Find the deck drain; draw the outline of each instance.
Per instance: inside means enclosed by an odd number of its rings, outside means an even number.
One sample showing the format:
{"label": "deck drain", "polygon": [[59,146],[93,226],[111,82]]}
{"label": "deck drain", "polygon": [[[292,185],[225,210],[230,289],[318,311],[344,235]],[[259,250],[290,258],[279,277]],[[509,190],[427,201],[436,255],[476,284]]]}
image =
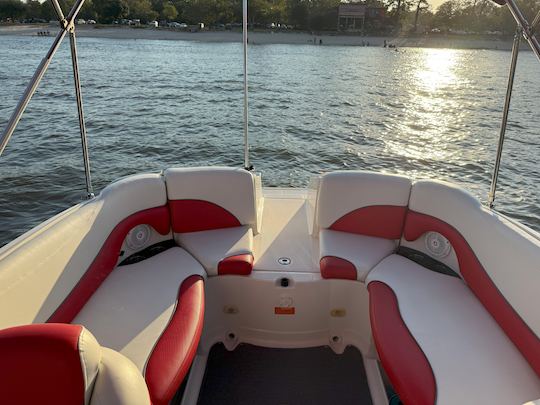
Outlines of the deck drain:
{"label": "deck drain", "polygon": [[291,259],[287,257],[282,257],[278,259],[278,262],[279,264],[284,266],[292,264],[291,263]]}

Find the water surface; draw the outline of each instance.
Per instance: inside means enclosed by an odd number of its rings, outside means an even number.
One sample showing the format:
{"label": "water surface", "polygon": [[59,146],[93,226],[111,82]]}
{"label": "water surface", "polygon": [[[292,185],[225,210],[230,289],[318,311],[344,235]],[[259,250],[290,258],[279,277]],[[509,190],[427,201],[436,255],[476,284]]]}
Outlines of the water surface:
{"label": "water surface", "polygon": [[[251,160],[266,186],[306,186],[313,174],[336,169],[363,169],[406,174],[414,178],[431,178],[454,181],[486,201],[495,154],[510,58],[510,53],[502,51],[403,49],[398,52],[382,48],[334,47],[302,45],[255,45],[249,50]],[[242,58],[241,44],[140,40],[79,39],[81,71],[94,185],[97,191],[121,176],[142,172],[157,171],[173,166],[208,165],[243,165],[242,126]],[[0,161],[0,246],[58,212],[78,202],[84,197],[84,176],[69,54],[67,42],[57,55]],[[540,149],[540,65],[528,51],[520,58],[497,199],[497,209],[540,231],[539,155]],[[0,44],[0,126],[3,130],[12,110],[52,39],[4,35]]]}

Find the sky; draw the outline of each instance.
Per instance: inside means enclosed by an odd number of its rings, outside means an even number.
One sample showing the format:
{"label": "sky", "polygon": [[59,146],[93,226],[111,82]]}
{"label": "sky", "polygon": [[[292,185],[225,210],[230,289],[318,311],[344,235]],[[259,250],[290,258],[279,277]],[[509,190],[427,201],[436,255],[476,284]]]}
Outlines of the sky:
{"label": "sky", "polygon": [[431,5],[433,9],[435,9],[446,0],[429,0],[429,2]]}

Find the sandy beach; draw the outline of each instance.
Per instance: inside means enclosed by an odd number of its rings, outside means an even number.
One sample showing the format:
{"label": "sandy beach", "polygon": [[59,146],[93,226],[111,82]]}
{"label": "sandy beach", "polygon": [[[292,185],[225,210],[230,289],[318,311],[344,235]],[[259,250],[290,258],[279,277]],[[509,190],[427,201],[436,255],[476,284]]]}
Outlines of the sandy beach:
{"label": "sandy beach", "polygon": [[[406,37],[379,37],[352,35],[342,35],[325,33],[320,35],[298,32],[285,32],[255,31],[249,33],[249,40],[251,45],[282,44],[313,44],[325,46],[383,46],[385,40],[399,48],[407,47],[441,48],[464,49],[479,49],[512,50],[512,41],[508,39],[438,35],[430,36]],[[164,28],[134,28],[123,26],[101,26],[81,25],[77,27],[78,36],[85,37],[120,39],[173,40],[211,42],[240,42],[242,38],[241,33],[236,31],[213,31],[191,32],[181,31]],[[36,36],[39,31],[49,31],[52,36],[58,32],[58,27],[50,25],[0,25],[0,35],[13,35]],[[527,45],[523,45],[523,49],[527,49]]]}

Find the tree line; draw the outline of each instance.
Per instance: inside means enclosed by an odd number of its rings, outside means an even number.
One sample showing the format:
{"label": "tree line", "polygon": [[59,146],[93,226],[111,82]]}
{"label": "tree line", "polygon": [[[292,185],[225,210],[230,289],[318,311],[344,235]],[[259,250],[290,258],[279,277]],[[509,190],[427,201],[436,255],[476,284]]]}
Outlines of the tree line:
{"label": "tree line", "polygon": [[[424,10],[423,23],[427,26],[444,30],[452,30],[452,31],[485,33],[490,32],[498,32],[503,34],[510,35],[514,33],[516,28],[516,24],[511,14],[506,7],[501,7],[488,0],[450,0],[445,2],[437,9],[436,13],[431,12],[431,10]],[[531,22],[538,11],[540,11],[540,0],[521,0],[517,2]],[[409,0],[414,10],[423,1],[413,0]]]}
{"label": "tree line", "polygon": [[[428,0],[366,0],[361,2],[372,7],[385,7],[386,16],[383,26],[387,33],[401,31],[412,33],[457,31],[486,33],[492,31],[509,34],[515,30],[515,24],[506,7],[498,7],[489,0],[448,0],[435,11],[431,7]],[[122,19],[139,19],[143,22],[154,20],[185,22],[192,25],[203,21],[207,26],[242,22],[242,7],[241,0],[87,0],[79,16],[84,19],[93,19],[100,23],[109,24]],[[272,23],[282,23],[304,30],[335,30],[337,25],[337,11],[341,0],[248,0],[249,14],[249,23],[256,27]],[[0,0],[0,20],[21,20],[28,19],[55,20],[54,11],[49,1],[41,2],[37,0]],[[519,0],[520,4],[531,19],[540,8],[540,0]],[[75,0],[58,0],[65,11],[69,9]]]}
{"label": "tree line", "polygon": [[[203,21],[208,27],[217,24],[238,23],[242,21],[242,0],[86,0],[79,16],[84,19],[93,19],[100,23],[107,24],[124,19],[139,19],[143,22],[159,20],[185,22],[192,25]],[[286,23],[302,29],[336,29],[337,10],[340,0],[248,0],[249,8],[249,19],[251,24]],[[49,21],[55,19],[54,11],[48,0],[42,3],[37,0],[0,0],[0,20],[9,18],[15,20],[36,18]],[[74,0],[59,0],[64,10],[68,10]]]}

